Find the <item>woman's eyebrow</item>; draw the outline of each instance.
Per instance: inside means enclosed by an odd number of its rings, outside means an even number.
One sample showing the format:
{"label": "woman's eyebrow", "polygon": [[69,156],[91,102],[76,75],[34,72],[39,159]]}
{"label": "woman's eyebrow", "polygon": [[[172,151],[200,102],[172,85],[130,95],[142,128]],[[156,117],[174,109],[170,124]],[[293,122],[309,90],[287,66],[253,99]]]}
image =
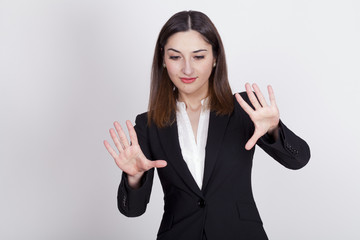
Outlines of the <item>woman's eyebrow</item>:
{"label": "woman's eyebrow", "polygon": [[168,48],[167,51],[171,51],[169,50],[174,51],[178,53],[182,53],[181,52],[177,50],[172,48]]}
{"label": "woman's eyebrow", "polygon": [[193,53],[199,53],[197,52],[207,51],[207,49],[201,49],[193,51]]}
{"label": "woman's eyebrow", "polygon": [[[169,48],[168,50],[167,48],[167,51],[171,51],[170,50],[178,53],[182,53],[180,51],[173,48]],[[199,49],[192,52],[195,53],[199,53],[197,52],[207,51],[207,49]]]}

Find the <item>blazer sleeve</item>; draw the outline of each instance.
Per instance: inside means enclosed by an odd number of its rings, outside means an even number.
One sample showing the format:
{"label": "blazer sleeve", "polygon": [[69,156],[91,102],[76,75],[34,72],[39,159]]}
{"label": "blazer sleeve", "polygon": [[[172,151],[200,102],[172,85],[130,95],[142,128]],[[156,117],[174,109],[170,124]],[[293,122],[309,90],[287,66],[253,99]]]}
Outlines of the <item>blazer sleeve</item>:
{"label": "blazer sleeve", "polygon": [[[257,141],[257,145],[261,147],[268,154],[281,164],[286,167],[293,170],[302,168],[307,164],[310,158],[310,149],[307,143],[302,139],[294,133],[280,120],[279,125],[279,136],[276,141],[268,134],[266,134]],[[239,106],[236,107],[242,110],[240,111],[243,118],[247,124],[249,131],[253,131],[248,135],[252,136],[254,129],[254,125],[252,121],[246,112]],[[254,108],[249,99],[246,92],[239,93],[246,102],[253,108]]]}
{"label": "blazer sleeve", "polygon": [[279,126],[279,138],[275,141],[270,135],[266,134],[258,140],[257,144],[267,153],[281,164],[286,167],[294,170],[299,169],[305,166],[308,162],[310,158],[310,149],[307,143],[286,127],[284,123],[280,119]]}
{"label": "blazer sleeve", "polygon": [[[154,169],[153,168],[145,172],[141,180],[141,187],[137,189],[134,189],[129,186],[127,178],[127,174],[123,172],[120,184],[118,189],[117,202],[118,208],[121,213],[128,217],[136,217],[142,215],[146,211],[146,207],[149,201],[153,182]],[[135,125],[135,129],[140,147],[146,157],[150,160],[152,160],[148,138],[147,118],[147,114],[141,114],[136,117]]]}

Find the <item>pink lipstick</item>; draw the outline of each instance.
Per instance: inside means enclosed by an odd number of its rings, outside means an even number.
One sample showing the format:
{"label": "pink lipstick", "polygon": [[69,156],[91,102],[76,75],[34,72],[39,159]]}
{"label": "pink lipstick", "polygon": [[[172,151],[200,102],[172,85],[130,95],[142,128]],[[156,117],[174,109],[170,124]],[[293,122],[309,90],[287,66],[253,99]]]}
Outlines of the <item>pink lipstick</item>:
{"label": "pink lipstick", "polygon": [[194,82],[197,78],[198,77],[193,77],[195,78],[180,78],[183,83],[190,83]]}

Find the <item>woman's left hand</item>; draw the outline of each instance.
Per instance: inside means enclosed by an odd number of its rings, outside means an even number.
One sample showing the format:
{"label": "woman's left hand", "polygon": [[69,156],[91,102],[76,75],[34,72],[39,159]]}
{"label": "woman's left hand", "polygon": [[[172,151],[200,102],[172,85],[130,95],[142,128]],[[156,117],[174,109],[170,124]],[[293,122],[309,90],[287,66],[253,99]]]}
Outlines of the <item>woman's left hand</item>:
{"label": "woman's left hand", "polygon": [[267,133],[271,134],[275,138],[277,138],[277,133],[279,121],[279,111],[275,101],[274,93],[272,88],[269,84],[268,90],[270,101],[270,105],[268,105],[258,86],[254,83],[252,86],[256,94],[256,97],[252,90],[250,84],[246,83],[245,87],[248,96],[255,110],[246,102],[243,99],[238,93],[234,94],[239,104],[250,117],[254,124],[255,130],[252,136],[245,145],[245,149],[250,150],[256,143],[258,139]]}

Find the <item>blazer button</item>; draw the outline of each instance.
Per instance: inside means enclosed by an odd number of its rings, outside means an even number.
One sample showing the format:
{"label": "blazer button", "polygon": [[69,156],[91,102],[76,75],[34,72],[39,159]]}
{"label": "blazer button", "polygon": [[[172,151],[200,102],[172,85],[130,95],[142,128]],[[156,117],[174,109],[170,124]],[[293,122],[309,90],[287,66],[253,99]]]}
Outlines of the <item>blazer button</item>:
{"label": "blazer button", "polygon": [[201,199],[198,201],[198,205],[200,208],[204,208],[206,204],[205,201],[206,200]]}

